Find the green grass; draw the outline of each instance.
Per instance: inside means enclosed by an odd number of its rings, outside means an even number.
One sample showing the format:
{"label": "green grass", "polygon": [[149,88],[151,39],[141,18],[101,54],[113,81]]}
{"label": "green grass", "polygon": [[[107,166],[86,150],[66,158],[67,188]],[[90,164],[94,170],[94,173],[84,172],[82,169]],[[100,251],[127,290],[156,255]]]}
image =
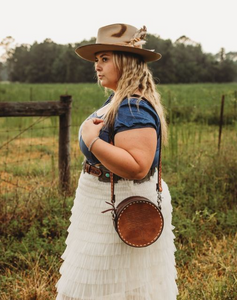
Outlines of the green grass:
{"label": "green grass", "polygon": [[[220,108],[222,95],[225,95],[225,124],[231,124],[236,121],[237,107],[237,83],[230,83],[228,84],[193,84],[171,85],[158,85],[157,87],[168,113],[168,118],[171,123],[196,121],[195,122],[206,124],[219,124]],[[46,101],[54,101],[59,100],[61,94],[69,94],[73,96],[72,122],[72,126],[76,126],[82,122],[85,113],[89,113],[100,106],[105,100],[104,90],[95,84],[0,84],[0,102]],[[2,126],[7,126],[7,124],[2,124]]]}
{"label": "green grass", "polygon": [[[169,146],[163,149],[163,178],[168,184],[171,192],[173,204],[173,222],[175,229],[177,251],[176,256],[178,275],[178,284],[180,292],[179,300],[233,300],[237,298],[236,262],[237,196],[237,115],[234,109],[236,84],[199,84],[195,85],[170,85],[158,87],[166,105],[169,119]],[[86,116],[101,105],[105,99],[103,90],[90,84],[48,85],[6,84],[0,86],[0,101],[29,101],[30,97],[34,100],[57,100],[61,94],[67,93],[73,96],[71,152],[71,187],[68,195],[61,195],[58,190],[58,173],[57,169],[58,139],[57,118],[47,118],[0,149],[0,177],[6,181],[0,181],[0,234],[1,238],[0,251],[0,298],[4,300],[24,299],[28,300],[55,299],[55,284],[59,277],[58,270],[61,264],[60,256],[65,248],[66,229],[69,225],[70,209],[71,209],[83,158],[79,150],[77,138],[78,127]],[[38,118],[0,118],[0,145],[12,139]],[[225,121],[222,133],[221,146],[218,152],[218,139],[219,131],[218,122],[221,97],[224,92],[226,96],[225,111]]]}

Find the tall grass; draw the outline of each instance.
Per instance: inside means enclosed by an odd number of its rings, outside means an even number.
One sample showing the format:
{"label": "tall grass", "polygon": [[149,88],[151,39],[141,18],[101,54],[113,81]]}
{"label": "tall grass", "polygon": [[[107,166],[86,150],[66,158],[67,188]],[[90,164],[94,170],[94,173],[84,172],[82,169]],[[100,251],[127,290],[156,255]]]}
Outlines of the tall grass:
{"label": "tall grass", "polygon": [[[179,300],[233,300],[237,298],[236,261],[237,189],[237,131],[236,114],[228,115],[228,110],[233,113],[235,101],[231,101],[236,84],[224,85],[205,85],[176,85],[159,87],[166,106],[169,118],[169,146],[163,149],[163,178],[168,184],[172,195],[173,205],[173,222],[175,229],[177,251],[176,256],[178,272]],[[66,229],[69,225],[70,210],[72,206],[83,157],[79,150],[77,138],[78,127],[83,119],[102,104],[105,98],[103,91],[96,86],[86,85],[8,85],[0,85],[0,101],[23,101],[30,97],[34,100],[58,100],[60,94],[68,93],[73,95],[71,158],[71,190],[68,196],[58,193],[57,148],[57,118],[47,118],[28,131],[22,134],[0,150],[0,168],[1,178],[5,180],[0,182],[0,235],[1,239],[0,250],[0,299],[48,300],[55,299],[55,284],[59,277],[58,269],[61,263],[60,256],[65,248]],[[0,145],[12,138],[37,119],[33,118],[0,118]],[[219,105],[222,93],[228,95],[225,110],[225,116],[231,116],[231,122],[225,122],[222,134],[221,148],[218,152],[218,127],[206,117],[219,114]],[[197,110],[189,109],[196,104]],[[193,118],[198,111],[199,119]],[[10,184],[15,182],[16,186]]]}
{"label": "tall grass", "polygon": [[[173,121],[187,122],[192,121],[208,124],[218,124],[219,120],[219,111],[221,96],[225,94],[225,123],[232,124],[235,119],[236,122],[237,106],[237,83],[231,83],[227,84],[193,84],[171,85],[159,85],[158,88],[164,104],[169,112],[168,119],[172,111]],[[54,101],[59,99],[61,94],[69,94],[73,96],[73,104],[72,125],[78,125],[82,120],[83,114],[92,111],[100,106],[104,102],[105,98],[104,90],[94,84],[0,84],[0,102],[17,101]]]}

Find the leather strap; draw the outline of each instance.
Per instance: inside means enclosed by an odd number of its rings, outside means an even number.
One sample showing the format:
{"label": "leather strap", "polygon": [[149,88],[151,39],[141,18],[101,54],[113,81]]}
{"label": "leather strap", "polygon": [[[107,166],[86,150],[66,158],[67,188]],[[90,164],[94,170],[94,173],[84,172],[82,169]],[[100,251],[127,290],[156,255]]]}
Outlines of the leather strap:
{"label": "leather strap", "polygon": [[[98,165],[94,166],[90,164],[86,161],[84,161],[83,164],[83,171],[88,173],[96,177],[98,177],[98,180],[104,182],[109,182],[110,184],[110,171],[107,169],[102,165]],[[155,168],[151,168],[153,169],[150,169],[147,175],[141,180],[133,180],[134,182],[139,184],[144,182],[150,179],[150,177],[154,175],[155,171]],[[113,174],[113,179],[114,183],[116,183],[120,180],[124,180],[125,179],[115,174]]]}
{"label": "leather strap", "polygon": [[157,180],[156,191],[161,193],[162,191],[161,175],[162,171],[161,155],[162,148],[161,139],[162,139],[161,128],[160,129],[160,136],[159,151],[158,166],[157,164],[158,169],[158,173],[157,177],[158,176]]}
{"label": "leather strap", "polygon": [[97,177],[101,176],[102,174],[102,173],[101,169],[93,166],[85,162],[84,163],[83,168],[84,172],[86,172]]}

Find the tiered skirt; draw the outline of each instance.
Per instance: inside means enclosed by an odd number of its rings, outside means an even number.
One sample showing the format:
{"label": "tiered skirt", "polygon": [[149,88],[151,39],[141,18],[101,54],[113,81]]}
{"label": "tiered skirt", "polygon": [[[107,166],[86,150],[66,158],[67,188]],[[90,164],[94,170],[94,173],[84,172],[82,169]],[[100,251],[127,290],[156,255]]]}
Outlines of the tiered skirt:
{"label": "tiered skirt", "polygon": [[[175,300],[178,293],[176,280],[174,235],[172,231],[173,227],[171,223],[172,215],[171,197],[166,183],[162,181],[163,192],[162,211],[164,218],[164,229],[159,239],[153,245],[143,248],[133,248],[123,243],[114,229],[110,213],[100,213],[111,207],[104,201],[110,201],[110,183],[101,182],[95,177],[86,173],[81,173],[70,220],[71,224],[68,229],[68,236],[66,240],[66,249],[62,256],[64,261],[60,269],[61,277],[57,284],[58,295],[56,300]],[[129,196],[137,195],[144,196],[156,203],[157,196],[155,191],[157,175],[156,173],[149,181],[139,184],[127,180],[119,181],[115,186],[116,204]]]}

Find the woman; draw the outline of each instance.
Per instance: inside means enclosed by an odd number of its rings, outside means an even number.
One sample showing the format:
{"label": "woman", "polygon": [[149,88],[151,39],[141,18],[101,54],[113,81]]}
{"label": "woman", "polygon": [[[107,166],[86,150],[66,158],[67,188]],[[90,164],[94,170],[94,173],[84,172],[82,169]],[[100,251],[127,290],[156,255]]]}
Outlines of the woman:
{"label": "woman", "polygon": [[[115,176],[115,192],[117,204],[128,196],[137,195],[144,196],[156,203],[157,196],[155,188],[157,179],[157,173],[153,171],[158,164],[159,151],[160,127],[162,134],[162,141],[166,140],[166,125],[161,104],[150,72],[146,62],[158,60],[162,55],[142,48],[146,32],[145,26],[139,30],[132,26],[124,24],[113,24],[99,29],[96,44],[85,45],[76,49],[76,53],[84,59],[94,62],[99,83],[104,87],[113,91],[111,95],[101,108],[90,116],[81,126],[79,134],[80,146],[87,159],[80,177],[70,220],[71,224],[68,230],[69,234],[66,241],[67,247],[62,257],[64,261],[60,271],[61,277],[57,285],[58,293],[57,300],[174,300],[177,296],[175,261],[174,257],[175,247],[173,241],[174,237],[172,232],[171,217],[172,209],[170,195],[166,184],[162,181],[163,189],[162,211],[164,218],[164,229],[159,239],[149,247],[139,248],[130,247],[121,241],[113,226],[110,213],[104,214],[100,212],[109,208],[105,202],[110,200],[110,183],[109,172],[113,172]],[[98,176],[98,172],[103,174]]]}

